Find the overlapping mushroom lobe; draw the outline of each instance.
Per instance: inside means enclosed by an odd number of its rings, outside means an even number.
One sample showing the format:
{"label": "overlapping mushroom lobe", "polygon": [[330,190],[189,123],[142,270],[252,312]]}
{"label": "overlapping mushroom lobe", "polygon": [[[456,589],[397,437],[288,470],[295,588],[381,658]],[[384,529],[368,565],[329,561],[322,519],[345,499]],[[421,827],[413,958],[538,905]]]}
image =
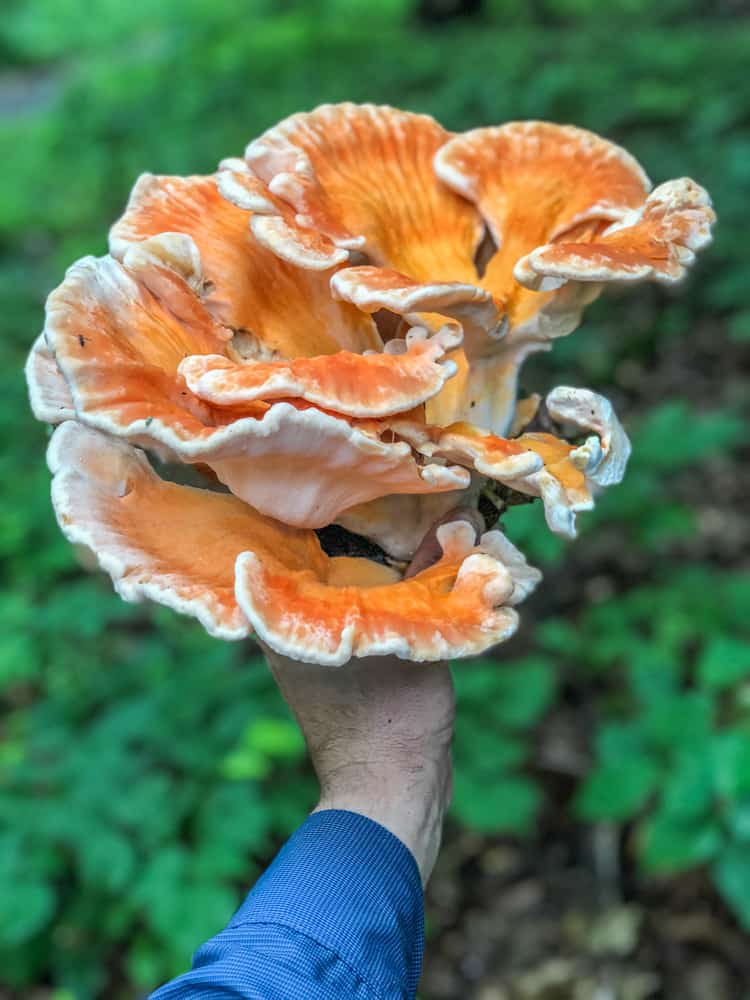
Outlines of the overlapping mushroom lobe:
{"label": "overlapping mushroom lobe", "polygon": [[[215,320],[186,279],[158,259],[149,259],[137,246],[126,251],[123,264],[111,258],[87,258],[75,265],[48,302],[46,337],[72,393],[77,416],[90,426],[131,440],[184,462],[207,464],[234,493],[261,510],[300,526],[321,527],[350,506],[393,493],[430,493],[466,487],[470,476],[461,468],[420,462],[406,443],[397,441],[376,423],[349,418],[347,409],[363,414],[404,410],[438,390],[453,369],[441,359],[458,335],[450,330],[430,341],[416,333],[386,353],[357,355],[342,352],[298,362],[233,362],[229,355],[232,332]],[[228,401],[220,389],[205,388],[211,364],[214,371],[233,372],[241,387]],[[252,371],[263,365],[265,391],[253,391]],[[305,397],[315,397],[327,410],[310,404]],[[286,383],[283,399],[272,386]],[[358,378],[371,367],[377,377]],[[137,269],[132,268],[132,254],[138,253]],[[196,393],[185,380],[184,371],[189,375]]]}
{"label": "overlapping mushroom lobe", "polygon": [[383,353],[369,352],[365,355],[342,351],[333,355],[279,362],[246,361],[240,364],[224,356],[199,355],[186,358],[178,367],[190,389],[198,398],[219,407],[235,407],[261,400],[297,398],[336,413],[361,418],[386,416],[413,409],[437,393],[456,370],[455,364],[445,358],[447,351],[461,343],[461,336],[454,330],[447,328],[429,339],[426,331],[413,328],[404,340],[393,340],[387,343]]}
{"label": "overlapping mushroom lobe", "polygon": [[292,267],[259,244],[248,227],[248,214],[220,195],[215,176],[172,177],[144,174],[136,183],[125,212],[110,231],[110,253],[121,261],[130,248],[161,234],[179,234],[192,244],[202,272],[194,277],[208,310],[216,320],[245,339],[261,357],[309,357],[344,349],[358,351],[380,348],[381,342],[371,318],[349,305],[332,300],[329,288],[331,271],[321,274]]}
{"label": "overlapping mushroom lobe", "polygon": [[667,284],[681,280],[695,257],[695,251],[703,248],[711,240],[711,226],[716,218],[706,191],[688,178],[663,183],[652,192],[642,205],[586,242],[579,241],[574,233],[565,234],[558,242],[542,246],[517,262],[514,271],[516,278],[528,288],[555,287],[569,281],[635,281],[649,278]]}
{"label": "overlapping mushroom lobe", "polygon": [[429,569],[409,579],[369,559],[326,556],[313,531],[300,530],[263,515],[234,497],[162,481],[139,449],[68,420],[57,429],[50,444],[48,459],[53,476],[53,500],[60,525],[70,540],[94,552],[125,600],[150,599],[198,617],[210,633],[225,639],[240,639],[253,629],[278,652],[317,663],[342,664],[353,655],[392,653],[406,659],[425,660],[478,653],[515,631],[518,615],[511,609],[540,577],[498,532],[488,533],[477,546],[473,528],[460,521],[438,530],[443,557]]}
{"label": "overlapping mushroom lobe", "polygon": [[533,121],[510,123],[499,127],[481,128],[459,135],[441,148],[435,158],[435,170],[441,179],[459,193],[475,202],[490,230],[497,249],[488,262],[482,282],[505,304],[516,327],[540,309],[544,299],[531,296],[513,280],[513,269],[517,261],[528,252],[572,232],[584,243],[604,224],[619,220],[629,211],[642,205],[651,184],[637,162],[619,147],[587,131],[573,127]]}
{"label": "overlapping mushroom lobe", "polygon": [[[372,105],[325,105],[312,112],[291,116],[248,145],[244,159],[226,161],[218,185],[228,199],[254,213],[249,223],[266,247],[305,270],[322,266],[322,258],[309,254],[310,240],[329,240],[329,266],[349,252],[351,267],[338,269],[330,281],[335,297],[370,313],[384,309],[436,331],[449,318],[462,323],[465,344],[455,350],[455,360],[460,366],[465,350],[474,358],[485,354],[505,331],[503,313],[490,292],[480,288],[474,260],[484,233],[484,222],[474,206],[441,182],[434,172],[433,157],[452,136],[430,117]],[[355,264],[350,250],[364,263]]]}
{"label": "overlapping mushroom lobe", "polygon": [[432,167],[433,155],[451,137],[433,118],[386,107],[346,104],[322,106],[312,112],[290,116],[249,144],[244,155],[249,170],[266,184],[270,192],[293,210],[295,223],[301,228],[325,235],[336,246],[363,252],[373,264],[397,270],[420,281],[473,281],[473,257],[482,234],[481,222],[471,205],[438,182]]}

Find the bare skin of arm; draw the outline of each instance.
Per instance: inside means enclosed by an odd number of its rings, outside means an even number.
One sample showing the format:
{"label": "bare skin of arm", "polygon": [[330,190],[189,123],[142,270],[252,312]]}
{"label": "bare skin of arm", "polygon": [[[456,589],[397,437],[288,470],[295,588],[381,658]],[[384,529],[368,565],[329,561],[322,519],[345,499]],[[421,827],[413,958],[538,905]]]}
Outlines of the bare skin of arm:
{"label": "bare skin of arm", "polygon": [[[341,667],[325,668],[291,660],[266,649],[268,661],[281,692],[301,727],[320,786],[320,799],[316,810],[341,809],[357,812],[383,825],[407,846],[417,861],[423,884],[427,882],[438,855],[444,817],[451,798],[451,744],[456,704],[449,666],[445,663],[411,663],[392,657],[356,659]],[[411,567],[424,568],[440,555],[434,537],[436,524],[417,551]],[[440,521],[463,519],[476,523],[476,511],[457,511]]]}
{"label": "bare skin of arm", "polygon": [[320,785],[320,799],[316,810],[341,809],[357,812],[383,825],[411,849],[425,885],[437,858],[444,815],[451,797],[451,742],[455,705],[450,669],[446,664],[412,664],[389,657],[357,659],[342,667],[324,668],[286,659],[268,650],[270,667],[302,730]]}

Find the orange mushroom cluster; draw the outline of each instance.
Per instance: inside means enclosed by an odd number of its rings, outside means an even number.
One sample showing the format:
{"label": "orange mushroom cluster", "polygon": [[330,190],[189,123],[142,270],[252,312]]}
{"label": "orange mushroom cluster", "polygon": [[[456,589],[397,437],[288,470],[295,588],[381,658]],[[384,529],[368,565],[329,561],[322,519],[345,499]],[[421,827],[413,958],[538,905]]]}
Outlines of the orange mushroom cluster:
{"label": "orange mushroom cluster", "polygon": [[[581,129],[541,122],[519,122],[453,135],[431,118],[386,107],[342,103],[291,116],[249,144],[243,157],[224,160],[213,176],[141,176],[111,234],[108,256],[78,260],[48,300],[45,330],[32,348],[26,371],[34,415],[58,427],[49,446],[55,512],[67,538],[91,551],[125,600],[150,599],[197,617],[212,635],[235,640],[254,632],[278,652],[320,664],[342,664],[353,656],[389,653],[416,661],[477,654],[510,635],[518,624],[515,608],[541,578],[495,526],[478,537],[470,522],[448,520],[436,530],[442,557],[416,573],[406,569],[428,529],[457,507],[475,507],[488,482],[542,499],[550,530],[570,535],[598,489],[620,481],[629,455],[629,442],[608,401],[585,389],[557,387],[545,399],[546,427],[532,422],[541,400],[517,400],[517,374],[525,358],[576,328],[584,308],[608,282],[678,281],[709,238],[714,215],[706,191],[686,178],[654,188],[637,162],[620,147]],[[322,530],[334,524],[367,540],[379,555],[326,553]],[[202,487],[169,481],[163,462],[194,466]],[[575,446],[549,430],[556,422],[586,438]]]}

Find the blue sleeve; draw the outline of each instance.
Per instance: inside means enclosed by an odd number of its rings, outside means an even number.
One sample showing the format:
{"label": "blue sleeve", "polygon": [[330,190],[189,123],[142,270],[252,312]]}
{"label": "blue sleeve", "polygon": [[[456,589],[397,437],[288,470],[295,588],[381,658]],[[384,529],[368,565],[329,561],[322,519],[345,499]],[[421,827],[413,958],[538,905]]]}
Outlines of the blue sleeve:
{"label": "blue sleeve", "polygon": [[378,823],[351,811],[329,810],[315,813],[295,832],[253,888],[227,927],[196,952],[191,971],[157,990],[149,1000],[224,1000],[241,997],[250,1000],[327,1000],[346,997],[355,1000],[414,1000],[421,967],[424,933],[422,888],[416,861],[402,842]]}

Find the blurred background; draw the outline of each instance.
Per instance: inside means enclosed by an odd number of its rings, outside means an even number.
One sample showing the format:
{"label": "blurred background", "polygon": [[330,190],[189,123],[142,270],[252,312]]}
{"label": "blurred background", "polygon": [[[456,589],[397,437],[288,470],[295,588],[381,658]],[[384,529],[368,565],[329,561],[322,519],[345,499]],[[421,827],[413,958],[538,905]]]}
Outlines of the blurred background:
{"label": "blurred background", "polygon": [[83,573],[53,521],[43,457],[47,434],[30,416],[20,368],[42,321],[44,297],[76,257],[105,251],[106,235],[139,172],[200,174],[285,115],[327,101],[370,100],[433,114],[450,129],[536,117],[583,125],[627,146],[657,183],[687,173],[711,190],[720,219],[716,243],[676,294],[649,285],[604,298],[588,311],[583,328],[526,369],[524,390],[545,390],[560,383],[594,387],[614,400],[636,449],[627,480],[581,520],[581,537],[570,545],[548,534],[537,505],[513,509],[504,526],[547,577],[524,611],[521,633],[496,656],[455,669],[459,700],[455,798],[440,862],[428,893],[428,940],[421,1000],[624,1000],[746,997],[750,973],[750,582],[748,563],[747,363],[750,340],[747,258],[750,191],[750,4],[742,0],[455,0],[255,0],[4,0],[0,31],[0,288],[3,334],[0,346],[1,495],[0,548],[0,998],[115,1000],[136,997],[187,967],[192,949],[223,926],[255,877],[314,802],[315,788],[295,729],[253,646],[214,642],[193,622],[152,607],[124,605],[104,578]]}

